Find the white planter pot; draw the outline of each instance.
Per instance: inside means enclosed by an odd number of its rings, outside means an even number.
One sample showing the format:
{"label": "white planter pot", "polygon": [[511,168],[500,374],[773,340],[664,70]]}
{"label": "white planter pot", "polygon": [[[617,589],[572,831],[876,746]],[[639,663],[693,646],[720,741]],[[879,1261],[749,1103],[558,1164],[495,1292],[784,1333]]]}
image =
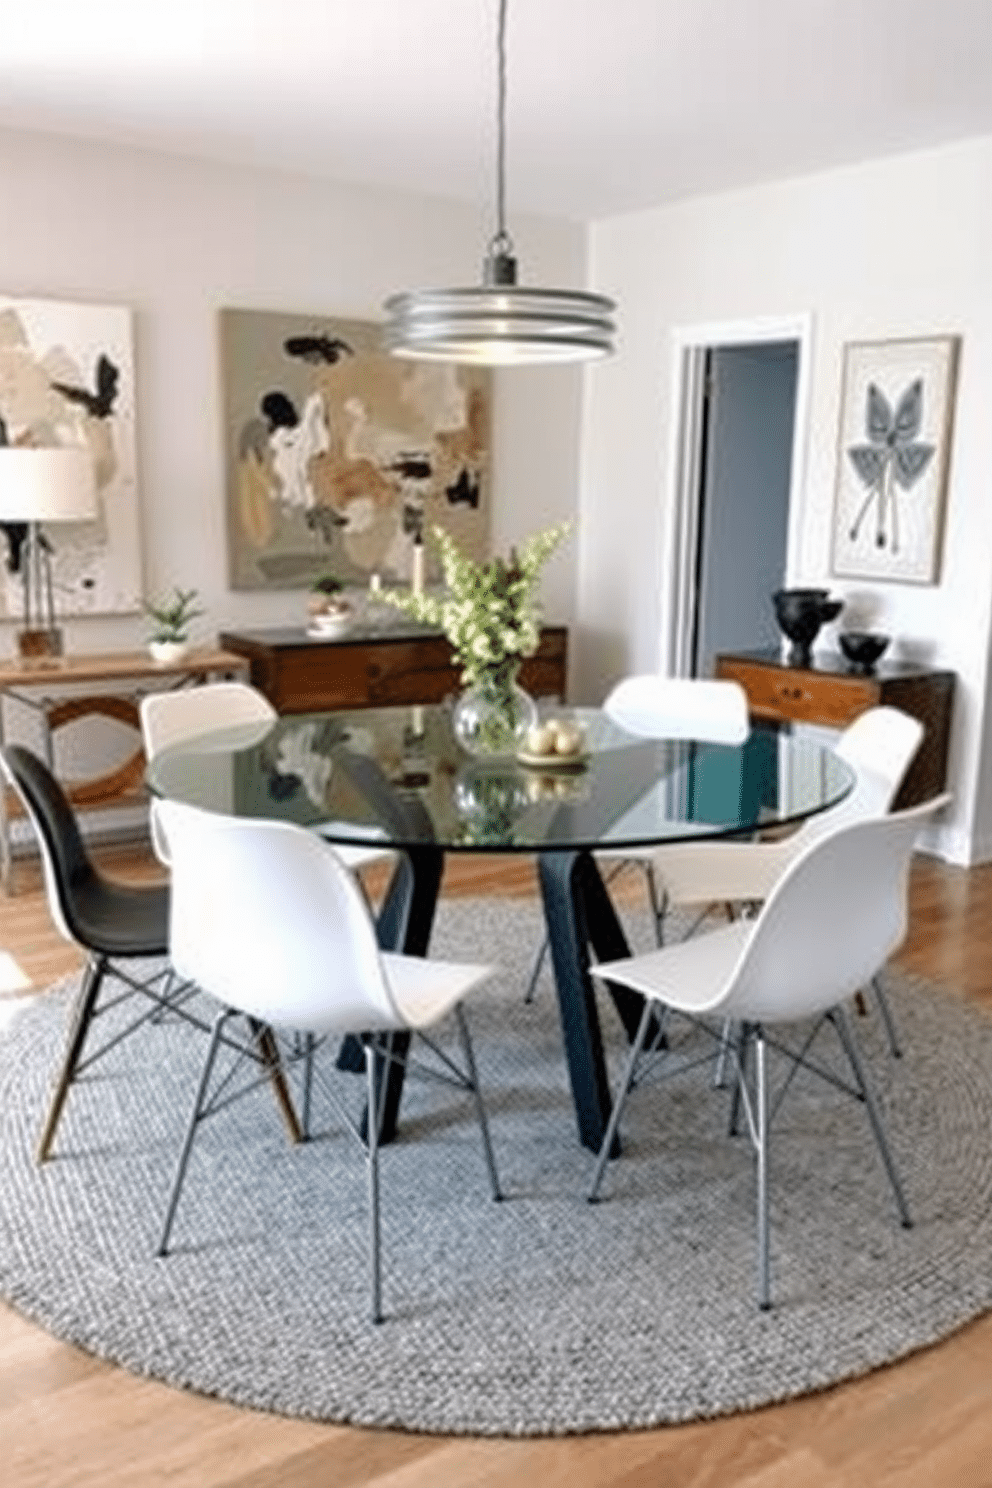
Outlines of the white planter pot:
{"label": "white planter pot", "polygon": [[174,664],[183,659],[189,650],[189,643],[185,641],[150,641],[148,647],[150,655],[153,661],[164,664]]}
{"label": "white planter pot", "polygon": [[344,634],[349,628],[354,618],[354,608],[348,600],[335,599],[330,601],[311,600],[309,607],[309,613],[307,629],[308,634],[314,637],[334,638]]}

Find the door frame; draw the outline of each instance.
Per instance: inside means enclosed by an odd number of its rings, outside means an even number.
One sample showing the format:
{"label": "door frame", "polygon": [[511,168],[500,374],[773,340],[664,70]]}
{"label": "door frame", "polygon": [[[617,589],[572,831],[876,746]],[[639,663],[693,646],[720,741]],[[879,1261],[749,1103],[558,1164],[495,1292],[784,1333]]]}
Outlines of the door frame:
{"label": "door frame", "polygon": [[813,316],[809,312],[779,317],[761,317],[725,322],[708,322],[673,328],[671,335],[671,407],[673,411],[666,475],[666,513],[661,570],[668,599],[662,606],[659,651],[662,673],[673,676],[690,675],[702,456],[704,371],[707,352],[723,347],[789,340],[797,344],[797,371],[790,476],[786,571],[791,574],[798,564],[808,433]]}

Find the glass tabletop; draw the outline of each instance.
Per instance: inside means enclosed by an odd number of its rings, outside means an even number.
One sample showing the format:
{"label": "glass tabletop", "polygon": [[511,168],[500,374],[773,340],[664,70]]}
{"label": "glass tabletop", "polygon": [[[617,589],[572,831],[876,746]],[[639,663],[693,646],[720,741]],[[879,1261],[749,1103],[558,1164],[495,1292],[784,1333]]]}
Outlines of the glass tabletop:
{"label": "glass tabletop", "polygon": [[526,765],[516,761],[484,762],[466,757],[452,735],[450,707],[442,705],[286,716],[271,723],[220,731],[164,750],[147,768],[152,792],[211,810],[318,826],[331,841],[412,849],[424,844],[447,849],[519,852],[613,848],[735,834],[800,821],[840,801],[854,785],[853,772],[830,749],[772,728],[756,727],[743,744],[732,746],[690,741],[647,741],[631,736],[596,709],[567,710],[584,728],[586,751],[573,765]]}

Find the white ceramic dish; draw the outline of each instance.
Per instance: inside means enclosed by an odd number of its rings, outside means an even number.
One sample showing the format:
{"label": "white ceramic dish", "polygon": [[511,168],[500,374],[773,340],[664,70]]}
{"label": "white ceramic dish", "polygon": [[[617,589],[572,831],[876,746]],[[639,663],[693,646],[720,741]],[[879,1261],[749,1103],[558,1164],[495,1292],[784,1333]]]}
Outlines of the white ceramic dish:
{"label": "white ceramic dish", "polygon": [[351,616],[320,624],[313,622],[307,626],[306,633],[309,637],[319,639],[333,639],[339,637],[349,629],[351,622]]}

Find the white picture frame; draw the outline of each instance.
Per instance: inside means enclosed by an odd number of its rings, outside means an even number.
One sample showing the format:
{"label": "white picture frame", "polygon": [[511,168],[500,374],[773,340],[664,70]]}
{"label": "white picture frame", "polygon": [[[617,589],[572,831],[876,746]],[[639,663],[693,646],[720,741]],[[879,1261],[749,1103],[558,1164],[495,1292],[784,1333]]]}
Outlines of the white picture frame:
{"label": "white picture frame", "polygon": [[[60,616],[134,613],[141,609],[142,572],[136,465],[135,400],[132,312],[125,306],[0,296],[0,444],[44,446],[73,444],[87,447],[93,460],[98,512],[93,520],[49,525],[44,532],[51,549],[55,607]],[[0,619],[20,617],[23,583],[6,562],[10,540],[0,533]]]}
{"label": "white picture frame", "polygon": [[926,585],[938,583],[945,513],[959,337],[950,335],[925,338],[846,343],[844,353],[831,550],[831,570],[836,577]]}

